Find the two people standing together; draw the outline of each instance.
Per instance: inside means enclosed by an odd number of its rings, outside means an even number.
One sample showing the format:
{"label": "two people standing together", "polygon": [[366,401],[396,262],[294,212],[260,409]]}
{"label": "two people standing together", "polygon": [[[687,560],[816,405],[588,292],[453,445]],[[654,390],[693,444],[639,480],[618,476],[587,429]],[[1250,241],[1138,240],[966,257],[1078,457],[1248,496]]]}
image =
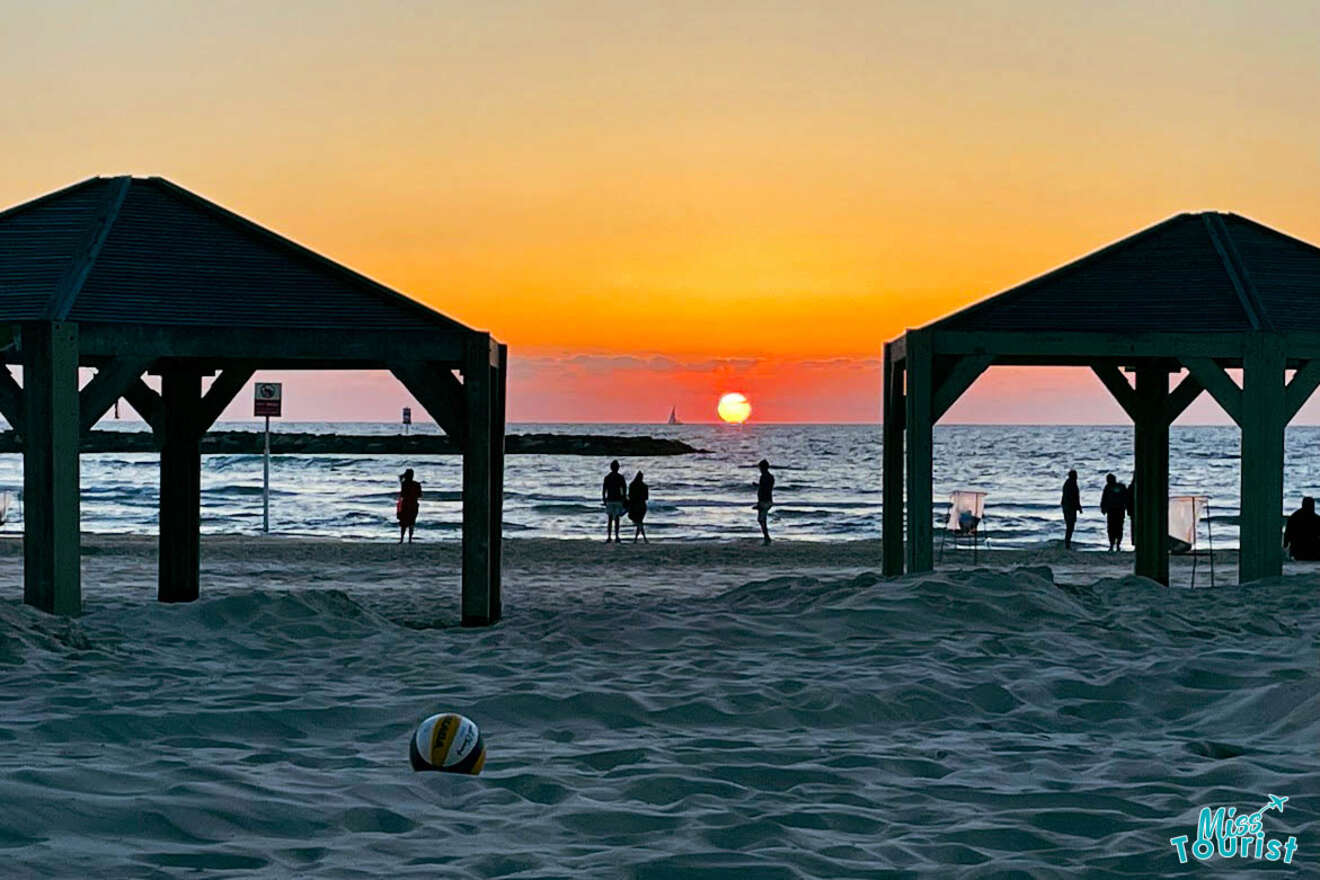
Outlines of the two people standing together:
{"label": "two people standing together", "polygon": [[[1106,483],[1101,497],[1100,508],[1106,519],[1109,551],[1121,550],[1125,517],[1132,518],[1134,514],[1135,479],[1127,486],[1117,481],[1113,472],[1106,475]],[[1082,511],[1077,471],[1070,470],[1062,489],[1061,506],[1065,524],[1064,549],[1071,549],[1072,538],[1078,514]]]}
{"label": "two people standing together", "polygon": [[619,471],[620,463],[614,459],[610,465],[610,473],[605,477],[602,488],[602,498],[607,514],[607,542],[622,542],[619,534],[622,518],[625,511],[635,526],[633,542],[640,536],[644,543],[648,543],[643,522],[648,509],[649,489],[639,469],[630,485]]}

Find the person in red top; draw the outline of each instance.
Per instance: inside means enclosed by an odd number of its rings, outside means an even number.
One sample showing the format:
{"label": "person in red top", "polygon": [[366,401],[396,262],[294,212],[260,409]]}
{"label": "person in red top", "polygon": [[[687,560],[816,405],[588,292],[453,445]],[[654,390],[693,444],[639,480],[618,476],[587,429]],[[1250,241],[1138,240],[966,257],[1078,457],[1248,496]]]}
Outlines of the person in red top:
{"label": "person in red top", "polygon": [[413,479],[414,472],[410,467],[400,477],[401,489],[396,509],[400,532],[399,544],[403,543],[405,531],[407,533],[408,543],[412,543],[413,533],[419,510],[419,500],[422,495],[421,484]]}

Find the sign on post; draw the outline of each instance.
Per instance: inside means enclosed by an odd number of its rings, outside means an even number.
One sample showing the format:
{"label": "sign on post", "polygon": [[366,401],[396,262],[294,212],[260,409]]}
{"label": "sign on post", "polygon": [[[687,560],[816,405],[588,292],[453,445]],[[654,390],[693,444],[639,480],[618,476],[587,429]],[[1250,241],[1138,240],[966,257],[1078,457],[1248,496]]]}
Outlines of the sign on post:
{"label": "sign on post", "polygon": [[254,384],[254,416],[275,417],[281,417],[282,397],[282,383],[259,382]]}
{"label": "sign on post", "polygon": [[411,407],[403,407],[402,412],[402,423],[405,425],[411,425],[412,421],[412,412]]}
{"label": "sign on post", "polygon": [[263,467],[263,533],[269,533],[269,482],[270,460],[270,417],[281,417],[282,405],[282,383],[258,382],[254,384],[254,416],[261,416],[265,418],[265,429]]}

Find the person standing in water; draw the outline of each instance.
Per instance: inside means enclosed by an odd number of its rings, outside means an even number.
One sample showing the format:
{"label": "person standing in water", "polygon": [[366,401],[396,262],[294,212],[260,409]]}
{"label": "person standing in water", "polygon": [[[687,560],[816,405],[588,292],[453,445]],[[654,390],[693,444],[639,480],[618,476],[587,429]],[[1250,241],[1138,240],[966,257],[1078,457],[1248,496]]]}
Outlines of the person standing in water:
{"label": "person standing in water", "polygon": [[1065,532],[1064,545],[1065,549],[1071,549],[1071,542],[1078,514],[1082,511],[1077,472],[1074,470],[1070,470],[1062,488],[1061,506],[1065,525]]}
{"label": "person standing in water", "polygon": [[628,516],[635,526],[635,533],[632,543],[636,543],[639,534],[644,543],[649,543],[645,531],[643,521],[648,510],[649,488],[643,480],[643,473],[639,470],[628,488],[627,497]]}
{"label": "person standing in water", "polygon": [[775,483],[775,478],[770,472],[770,463],[763,458],[758,464],[761,474],[757,484],[758,490],[758,499],[756,507],[758,514],[758,520],[763,536],[763,542],[766,546],[772,542],[768,530],[768,512],[773,505],[773,490]]}
{"label": "person standing in water", "polygon": [[627,497],[627,484],[625,479],[619,472],[620,465],[617,460],[613,460],[610,465],[610,473],[606,475],[602,488],[602,498],[607,514],[607,544],[611,541],[620,542],[619,531],[622,517],[625,512]]}
{"label": "person standing in water", "polygon": [[1102,494],[1100,505],[1101,511],[1106,517],[1109,546],[1110,551],[1120,550],[1123,536],[1126,501],[1126,493],[1125,488],[1122,484],[1118,483],[1114,474],[1110,473],[1106,475],[1106,484]]}
{"label": "person standing in water", "polygon": [[401,487],[396,509],[397,518],[400,528],[399,544],[403,544],[405,532],[409,543],[412,543],[414,530],[419,510],[419,500],[422,495],[421,484],[413,479],[414,471],[409,467],[400,477]]}

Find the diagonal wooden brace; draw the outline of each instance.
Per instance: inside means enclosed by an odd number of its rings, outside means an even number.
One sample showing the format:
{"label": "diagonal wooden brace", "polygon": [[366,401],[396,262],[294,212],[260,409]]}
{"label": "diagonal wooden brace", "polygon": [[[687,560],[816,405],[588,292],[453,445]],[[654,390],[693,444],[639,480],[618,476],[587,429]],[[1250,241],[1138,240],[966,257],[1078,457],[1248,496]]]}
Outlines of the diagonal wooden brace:
{"label": "diagonal wooden brace", "polygon": [[119,356],[112,359],[97,369],[95,376],[79,393],[80,430],[83,434],[89,431],[124,393],[128,386],[139,379],[151,364],[152,359],[126,356]]}
{"label": "diagonal wooden brace", "polygon": [[466,439],[466,405],[463,386],[449,369],[415,362],[390,363],[390,371],[418,401],[449,436],[462,446]]}

